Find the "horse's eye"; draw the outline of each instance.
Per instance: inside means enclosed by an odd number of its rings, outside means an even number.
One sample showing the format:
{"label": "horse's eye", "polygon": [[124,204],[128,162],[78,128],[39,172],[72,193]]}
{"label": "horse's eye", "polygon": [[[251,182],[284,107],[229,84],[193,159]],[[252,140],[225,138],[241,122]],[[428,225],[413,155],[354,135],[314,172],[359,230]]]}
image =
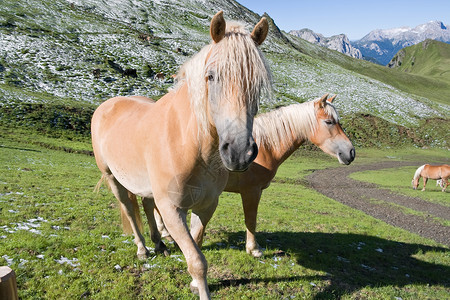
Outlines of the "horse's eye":
{"label": "horse's eye", "polygon": [[335,121],[333,120],[325,120],[325,123],[328,125],[334,125],[335,123]]}

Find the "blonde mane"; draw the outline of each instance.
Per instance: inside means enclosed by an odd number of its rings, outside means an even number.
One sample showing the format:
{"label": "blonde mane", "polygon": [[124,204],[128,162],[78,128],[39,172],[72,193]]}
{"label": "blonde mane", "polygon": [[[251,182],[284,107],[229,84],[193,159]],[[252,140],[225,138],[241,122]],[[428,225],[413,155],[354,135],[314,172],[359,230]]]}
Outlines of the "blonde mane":
{"label": "blonde mane", "polygon": [[414,175],[413,180],[415,180],[420,177],[420,174],[426,165],[423,165],[419,167],[416,171]]}
{"label": "blonde mane", "polygon": [[178,83],[175,89],[186,83],[188,87],[191,106],[196,116],[199,128],[199,136],[203,136],[209,132],[211,125],[209,121],[207,91],[207,77],[211,75],[221,82],[222,86],[218,101],[225,101],[231,98],[232,93],[238,92],[237,98],[241,101],[235,105],[237,110],[244,106],[248,108],[259,105],[259,100],[262,95],[270,98],[272,80],[269,68],[261,52],[251,37],[242,24],[235,22],[227,22],[227,26],[225,36],[219,43],[212,43],[204,48],[181,67],[177,77]]}
{"label": "blonde mane", "polygon": [[[259,147],[263,146],[269,149],[278,149],[284,144],[292,142],[292,139],[305,139],[309,137],[311,133],[316,130],[317,121],[316,114],[317,112],[314,103],[319,100],[315,100],[299,104],[295,104],[283,107],[277,109],[260,115],[255,118],[253,134],[254,138],[257,142]],[[331,103],[327,102],[323,108],[326,115],[331,116],[337,121],[339,121],[339,117],[335,108]]]}

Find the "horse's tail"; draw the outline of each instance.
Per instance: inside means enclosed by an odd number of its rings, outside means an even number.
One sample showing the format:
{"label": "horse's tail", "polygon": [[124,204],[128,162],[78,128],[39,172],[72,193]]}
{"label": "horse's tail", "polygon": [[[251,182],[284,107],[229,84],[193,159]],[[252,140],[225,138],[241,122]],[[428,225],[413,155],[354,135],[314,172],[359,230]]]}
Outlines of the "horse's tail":
{"label": "horse's tail", "polygon": [[104,183],[108,188],[109,190],[110,188],[108,182],[106,179],[105,175],[103,173],[100,179],[96,185],[94,189],[94,192],[98,193],[102,184]]}
{"label": "horse's tail", "polygon": [[[140,231],[142,232],[143,230],[143,225],[142,220],[140,214],[139,207],[136,196],[132,193],[128,191],[128,196],[133,206],[136,222]],[[120,206],[122,225],[124,233],[128,234],[132,234],[133,233],[132,228],[126,213],[122,205],[120,205]],[[110,187],[107,180],[106,181],[106,177],[103,173],[102,176],[96,185],[93,191],[98,193],[100,188],[103,183],[110,189]]]}
{"label": "horse's tail", "polygon": [[[143,232],[143,225],[140,213],[136,195],[130,192],[128,192],[128,196],[133,206],[133,208],[137,225],[140,232]],[[121,215],[122,224],[123,232],[126,234],[131,234],[133,233],[132,229],[131,224],[128,218],[123,205],[120,205]]]}
{"label": "horse's tail", "polygon": [[415,180],[420,177],[420,174],[426,165],[423,165],[419,167],[416,171],[414,175],[413,180]]}

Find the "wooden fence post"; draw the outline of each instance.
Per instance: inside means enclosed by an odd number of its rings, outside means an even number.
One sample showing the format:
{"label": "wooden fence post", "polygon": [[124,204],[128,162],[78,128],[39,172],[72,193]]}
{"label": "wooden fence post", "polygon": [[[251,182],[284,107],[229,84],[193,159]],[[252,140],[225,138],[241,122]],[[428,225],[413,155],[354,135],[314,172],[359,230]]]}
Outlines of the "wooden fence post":
{"label": "wooden fence post", "polygon": [[18,300],[17,284],[16,281],[15,272],[9,267],[5,266],[1,266],[0,269],[0,299],[9,300]]}

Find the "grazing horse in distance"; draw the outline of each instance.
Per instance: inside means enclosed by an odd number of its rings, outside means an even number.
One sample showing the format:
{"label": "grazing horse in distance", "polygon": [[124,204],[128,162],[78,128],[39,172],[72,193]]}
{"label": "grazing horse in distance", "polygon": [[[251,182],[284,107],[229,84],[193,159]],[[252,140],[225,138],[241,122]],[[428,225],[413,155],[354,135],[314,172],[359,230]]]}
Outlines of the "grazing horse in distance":
{"label": "grazing horse in distance", "polygon": [[450,176],[450,166],[446,164],[433,166],[433,165],[426,164],[419,167],[416,171],[413,177],[412,182],[413,189],[418,189],[419,181],[422,176],[423,180],[423,187],[422,191],[425,191],[426,185],[428,179],[438,180],[442,180],[441,187],[444,193],[448,185],[448,180]]}
{"label": "grazing horse in distance", "polygon": [[[256,228],[257,211],[263,190],[269,186],[279,167],[285,160],[308,139],[326,153],[337,158],[340,163],[347,165],[355,159],[355,149],[340,125],[338,115],[332,103],[336,96],[329,98],[327,94],[318,99],[305,103],[286,106],[260,115],[255,118],[253,136],[258,144],[259,152],[257,157],[247,170],[243,172],[230,172],[224,191],[240,193],[244,210],[245,222],[247,228],[246,243],[246,252],[255,257],[261,257],[263,253],[255,238]],[[158,226],[164,237],[170,239],[156,211],[155,214]],[[195,227],[190,229],[195,231]]]}
{"label": "grazing horse in distance", "polygon": [[[148,219],[152,238],[157,252],[166,252],[167,248],[161,240],[153,215],[154,208],[159,211],[169,232],[184,254],[189,272],[192,278],[191,289],[199,294],[201,299],[211,299],[206,279],[207,262],[199,247],[205,228],[217,206],[219,196],[226,184],[229,171],[244,171],[257,155],[257,145],[253,138],[253,120],[258,110],[259,100],[262,95],[271,91],[271,75],[262,53],[258,47],[266,38],[269,27],[267,18],[262,18],[250,34],[241,23],[225,22],[222,10],[211,19],[210,33],[213,41],[180,68],[177,86],[156,102],[144,97],[116,97],[106,101],[98,107],[93,116],[91,126],[93,148],[97,165],[102,173],[102,179],[108,183],[128,221],[134,234],[138,257],[146,258],[149,254],[139,227],[138,210],[136,196],[142,197],[144,209]],[[190,233],[186,221],[188,209],[192,211],[191,220],[198,231]]]}

